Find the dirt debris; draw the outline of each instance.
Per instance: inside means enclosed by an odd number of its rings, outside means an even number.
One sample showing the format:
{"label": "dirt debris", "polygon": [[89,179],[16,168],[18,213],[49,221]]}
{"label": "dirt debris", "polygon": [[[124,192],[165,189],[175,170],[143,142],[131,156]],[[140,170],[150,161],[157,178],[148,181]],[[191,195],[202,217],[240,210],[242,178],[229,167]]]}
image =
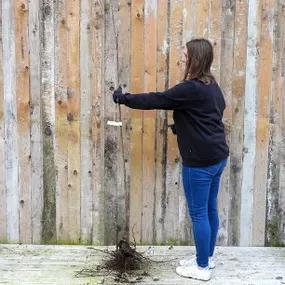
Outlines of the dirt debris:
{"label": "dirt debris", "polygon": [[[96,268],[83,269],[75,274],[76,277],[96,277],[101,276],[108,277],[108,276],[113,278],[114,282],[119,283],[130,283],[128,284],[144,282],[143,281],[145,277],[150,277],[149,268],[155,263],[163,263],[168,262],[174,260],[153,260],[146,256],[145,257],[145,252],[141,253],[136,250],[136,243],[131,243],[124,239],[121,239],[116,246],[116,250],[103,250],[92,248],[93,249],[105,253],[106,255],[103,259],[101,264],[96,266]],[[155,281],[159,280],[158,277],[154,277]],[[104,282],[101,284],[105,284]]]}

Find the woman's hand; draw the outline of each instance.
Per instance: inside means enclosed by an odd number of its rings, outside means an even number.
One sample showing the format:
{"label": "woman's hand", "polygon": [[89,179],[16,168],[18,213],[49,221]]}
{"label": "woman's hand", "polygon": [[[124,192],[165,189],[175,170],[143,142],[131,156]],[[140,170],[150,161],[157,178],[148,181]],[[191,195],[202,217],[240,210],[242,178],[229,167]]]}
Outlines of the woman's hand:
{"label": "woman's hand", "polygon": [[125,98],[123,92],[122,94],[122,89],[120,85],[113,93],[113,101],[116,103],[120,104],[124,104],[125,102]]}

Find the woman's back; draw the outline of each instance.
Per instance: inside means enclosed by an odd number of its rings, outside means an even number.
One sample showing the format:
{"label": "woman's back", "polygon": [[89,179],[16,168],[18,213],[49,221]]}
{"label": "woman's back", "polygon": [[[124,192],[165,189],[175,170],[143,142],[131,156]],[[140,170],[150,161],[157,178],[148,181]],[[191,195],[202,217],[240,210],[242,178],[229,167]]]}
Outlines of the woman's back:
{"label": "woman's back", "polygon": [[222,120],[223,114],[225,107],[225,101],[221,89],[217,83],[205,84],[198,80],[186,80],[184,84],[185,89],[189,89],[189,97],[191,96],[192,100],[187,109],[179,110],[180,109],[174,110],[173,116],[176,128],[178,144],[181,155],[183,159],[183,165],[198,166],[213,164],[222,159],[227,158],[229,151],[225,138],[224,126]]}

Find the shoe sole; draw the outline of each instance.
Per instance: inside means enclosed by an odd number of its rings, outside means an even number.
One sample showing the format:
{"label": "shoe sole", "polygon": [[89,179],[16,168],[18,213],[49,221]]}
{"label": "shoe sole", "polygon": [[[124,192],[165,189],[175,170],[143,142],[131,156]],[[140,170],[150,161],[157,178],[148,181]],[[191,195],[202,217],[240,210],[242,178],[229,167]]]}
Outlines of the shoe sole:
{"label": "shoe sole", "polygon": [[198,280],[203,281],[208,281],[212,278],[211,277],[208,279],[203,279],[193,276],[186,276],[182,275],[176,271],[177,274],[182,277],[187,278]]}

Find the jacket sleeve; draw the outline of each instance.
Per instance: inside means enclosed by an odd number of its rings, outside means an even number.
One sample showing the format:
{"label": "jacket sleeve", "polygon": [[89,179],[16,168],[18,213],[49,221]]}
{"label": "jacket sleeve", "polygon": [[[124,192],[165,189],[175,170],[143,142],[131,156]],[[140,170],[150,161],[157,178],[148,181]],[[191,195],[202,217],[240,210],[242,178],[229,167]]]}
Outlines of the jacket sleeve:
{"label": "jacket sleeve", "polygon": [[155,92],[132,94],[128,93],[124,94],[123,100],[125,105],[129,107],[134,109],[149,110],[153,109],[172,110],[181,110],[189,108],[189,104],[194,96],[193,97],[194,90],[194,86],[189,81],[188,83],[182,82],[167,90],[163,92]]}

